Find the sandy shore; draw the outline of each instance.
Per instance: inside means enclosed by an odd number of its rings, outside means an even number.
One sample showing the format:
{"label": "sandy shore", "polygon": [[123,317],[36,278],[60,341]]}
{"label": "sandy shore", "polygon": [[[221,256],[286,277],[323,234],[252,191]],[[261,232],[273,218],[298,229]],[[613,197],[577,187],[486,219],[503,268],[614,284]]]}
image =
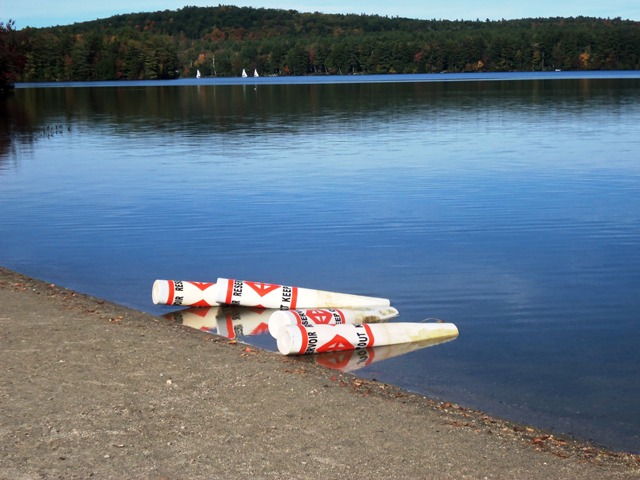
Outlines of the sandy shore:
{"label": "sandy shore", "polygon": [[381,383],[365,381],[292,358],[250,347],[20,275],[0,267],[0,479],[109,478],[171,479],[260,478],[289,479],[333,478],[416,479],[640,479],[640,456],[612,452],[491,417],[448,403],[436,402]]}

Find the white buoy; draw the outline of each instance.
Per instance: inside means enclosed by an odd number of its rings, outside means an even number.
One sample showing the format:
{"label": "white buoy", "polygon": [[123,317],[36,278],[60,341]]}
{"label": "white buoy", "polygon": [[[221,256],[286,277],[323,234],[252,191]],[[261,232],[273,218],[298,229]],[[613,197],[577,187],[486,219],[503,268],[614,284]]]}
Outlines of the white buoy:
{"label": "white buoy", "polygon": [[297,287],[222,278],[217,278],[217,293],[216,302],[223,304],[246,306],[257,306],[285,310],[321,308],[342,308],[346,307],[361,308],[389,306],[391,302],[387,299],[318,290]]}
{"label": "white buoy", "polygon": [[329,325],[344,324],[354,324],[379,322],[391,319],[398,316],[398,310],[393,307],[378,307],[380,308],[360,309],[314,309],[302,310],[276,311],[269,317],[269,332],[276,339],[278,330],[283,326],[287,325],[298,325],[311,326],[323,324]]}
{"label": "white buoy", "polygon": [[154,304],[174,305],[206,307],[218,305],[216,299],[217,291],[217,287],[215,283],[174,280],[155,280],[152,289],[152,299]]}
{"label": "white buoy", "polygon": [[358,349],[380,346],[458,337],[458,328],[453,323],[410,323],[391,322],[387,323],[330,325],[318,325],[311,327],[299,325],[284,326],[277,332],[277,348],[284,355],[298,355]]}

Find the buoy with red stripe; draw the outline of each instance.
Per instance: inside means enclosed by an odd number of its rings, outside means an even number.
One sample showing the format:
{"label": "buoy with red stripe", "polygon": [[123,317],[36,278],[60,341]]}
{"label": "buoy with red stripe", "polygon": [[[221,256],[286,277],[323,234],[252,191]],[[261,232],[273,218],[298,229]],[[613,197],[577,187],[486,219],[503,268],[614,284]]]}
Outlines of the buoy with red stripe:
{"label": "buoy with red stripe", "polygon": [[202,282],[175,280],[155,280],[152,289],[152,299],[154,304],[181,306],[208,307],[219,305],[216,300],[217,292],[217,287],[215,283],[209,282]]}
{"label": "buoy with red stripe", "polygon": [[291,286],[222,278],[218,278],[216,283],[217,287],[216,301],[223,304],[253,307],[271,308],[283,310],[322,308],[363,308],[385,306],[391,305],[389,299],[317,290]]}
{"label": "buoy with red stripe", "polygon": [[457,337],[459,331],[453,323],[425,323],[392,322],[388,323],[323,325],[308,326],[298,325],[283,326],[277,333],[277,348],[284,355],[299,355],[359,349],[378,346],[399,344]]}
{"label": "buoy with red stripe", "polygon": [[288,325],[299,325],[310,326],[319,325],[354,324],[380,322],[388,320],[398,316],[398,310],[391,306],[365,309],[310,309],[304,310],[300,309],[285,311],[278,310],[271,314],[268,324],[270,334],[275,338],[279,329],[283,326]]}

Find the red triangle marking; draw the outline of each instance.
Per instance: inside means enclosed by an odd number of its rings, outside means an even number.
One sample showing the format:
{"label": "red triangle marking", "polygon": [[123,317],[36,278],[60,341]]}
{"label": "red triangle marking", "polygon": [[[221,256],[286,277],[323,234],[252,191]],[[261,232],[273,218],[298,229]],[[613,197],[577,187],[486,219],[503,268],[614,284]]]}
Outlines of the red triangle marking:
{"label": "red triangle marking", "polygon": [[205,300],[200,300],[200,301],[193,303],[192,306],[197,307],[208,307],[212,306],[205,301]]}
{"label": "red triangle marking", "polygon": [[209,313],[211,309],[212,308],[193,308],[188,310],[188,313],[199,316],[203,318],[205,318]]}
{"label": "red triangle marking", "polygon": [[353,350],[354,346],[346,339],[340,335],[334,335],[333,339],[317,348],[316,351],[317,353],[337,351],[348,350]]}
{"label": "red triangle marking", "polygon": [[329,352],[319,356],[316,359],[316,363],[329,368],[340,370],[345,368],[349,363],[353,355],[353,351],[341,351],[339,352]]}
{"label": "red triangle marking", "polygon": [[333,316],[331,312],[320,310],[308,310],[304,313],[316,324],[330,324],[331,320],[332,320]]}
{"label": "red triangle marking", "polygon": [[256,282],[245,281],[244,283],[253,289],[261,297],[262,297],[275,290],[281,287],[279,285]]}
{"label": "red triangle marking", "polygon": [[184,283],[188,283],[194,286],[202,291],[204,291],[208,288],[213,285],[215,285],[215,283],[207,282],[199,282],[187,281]]}
{"label": "red triangle marking", "polygon": [[250,335],[256,335],[263,334],[268,331],[268,323],[262,322],[255,328],[255,329],[251,331]]}

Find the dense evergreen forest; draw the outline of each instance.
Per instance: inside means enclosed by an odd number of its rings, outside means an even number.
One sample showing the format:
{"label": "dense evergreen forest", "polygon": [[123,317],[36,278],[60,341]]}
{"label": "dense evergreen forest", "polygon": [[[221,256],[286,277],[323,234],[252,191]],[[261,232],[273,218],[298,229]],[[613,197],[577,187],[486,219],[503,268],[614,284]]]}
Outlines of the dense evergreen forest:
{"label": "dense evergreen forest", "polygon": [[198,69],[203,76],[239,76],[244,68],[250,73],[255,69],[262,75],[368,74],[497,71],[586,70],[617,70],[640,69],[640,22],[619,19],[578,18],[545,18],[493,21],[418,20],[367,15],[349,15],[302,13],[292,10],[264,9],[220,5],[216,7],[186,7],[179,10],[121,15],[99,20],[57,27],[11,31],[23,62],[15,78],[19,81],[70,81],[128,79],[162,79],[194,76]]}

